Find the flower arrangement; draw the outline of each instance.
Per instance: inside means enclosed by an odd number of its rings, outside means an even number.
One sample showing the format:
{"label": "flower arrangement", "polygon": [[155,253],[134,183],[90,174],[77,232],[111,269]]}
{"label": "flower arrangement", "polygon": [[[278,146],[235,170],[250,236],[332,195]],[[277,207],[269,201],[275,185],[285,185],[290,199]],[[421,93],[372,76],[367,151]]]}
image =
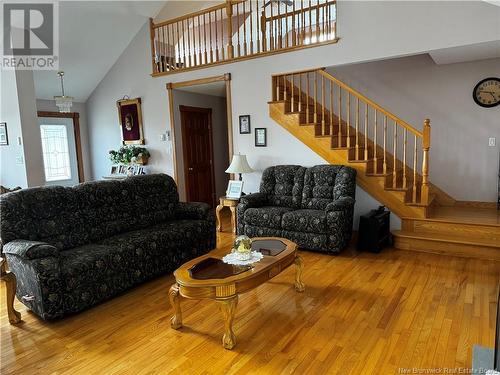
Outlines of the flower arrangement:
{"label": "flower arrangement", "polygon": [[146,148],[133,145],[127,145],[120,147],[118,151],[113,150],[109,151],[110,160],[116,164],[141,164],[146,165],[150,155],[149,151]]}

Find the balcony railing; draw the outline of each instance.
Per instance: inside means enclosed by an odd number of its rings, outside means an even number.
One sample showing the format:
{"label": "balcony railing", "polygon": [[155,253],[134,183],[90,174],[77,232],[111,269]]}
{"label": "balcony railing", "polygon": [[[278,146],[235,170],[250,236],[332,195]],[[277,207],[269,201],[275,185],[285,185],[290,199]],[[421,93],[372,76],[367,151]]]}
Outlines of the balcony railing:
{"label": "balcony railing", "polygon": [[160,75],[234,61],[293,50],[323,44],[336,42],[336,2],[323,0],[302,0],[298,1],[286,0],[276,1],[245,0],[229,1],[187,15],[155,24],[152,20],[150,24],[152,53],[152,65],[153,75]]}

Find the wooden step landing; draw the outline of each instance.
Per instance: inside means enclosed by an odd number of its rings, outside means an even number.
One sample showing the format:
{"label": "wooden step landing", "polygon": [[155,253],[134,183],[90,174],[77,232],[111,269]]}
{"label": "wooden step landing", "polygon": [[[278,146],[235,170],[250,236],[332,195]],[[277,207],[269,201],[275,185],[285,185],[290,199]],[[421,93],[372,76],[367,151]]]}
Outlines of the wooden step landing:
{"label": "wooden step landing", "polygon": [[394,246],[399,249],[445,254],[466,257],[496,260],[500,261],[500,212],[495,209],[468,207],[448,207],[441,206],[433,208],[429,218],[420,218],[402,217],[402,230],[393,232],[395,242]]}

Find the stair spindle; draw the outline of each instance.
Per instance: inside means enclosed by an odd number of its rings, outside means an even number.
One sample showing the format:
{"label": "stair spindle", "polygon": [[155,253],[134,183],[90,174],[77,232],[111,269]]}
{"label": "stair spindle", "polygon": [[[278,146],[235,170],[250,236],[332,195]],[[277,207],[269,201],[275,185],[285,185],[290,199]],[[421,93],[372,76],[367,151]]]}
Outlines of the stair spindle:
{"label": "stair spindle", "polygon": [[[223,11],[221,8],[220,12],[220,16],[221,32],[221,44],[220,48],[221,58],[223,60],[225,60],[225,55],[224,36],[224,22]],[[227,38],[229,38],[229,33],[230,35],[228,28],[229,28],[229,24],[228,23],[227,30]]]}
{"label": "stair spindle", "polygon": [[283,75],[283,85],[284,87],[283,92],[284,96],[283,99],[286,103],[288,95],[288,84],[287,75]]}
{"label": "stair spindle", "polygon": [[397,163],[397,137],[398,131],[397,133],[398,128],[397,123],[398,122],[394,121],[394,128],[393,153],[393,185],[392,183],[393,188],[397,188],[397,169],[396,171]]}
{"label": "stair spindle", "polygon": [[300,40],[300,44],[303,45],[304,43],[306,32],[305,22],[306,20],[306,13],[303,11],[304,7],[304,0],[301,0],[301,4],[302,16],[301,15],[302,21],[301,29],[300,31],[301,35]]}
{"label": "stair spindle", "polygon": [[[334,83],[331,81],[329,81],[330,93],[330,134],[333,135],[334,133]],[[341,147],[340,140],[339,138],[337,147]]]}
{"label": "stair spindle", "polygon": [[404,128],[403,135],[403,185],[403,189],[406,189],[407,187],[406,165],[407,153],[407,130],[408,129]]}
{"label": "stair spindle", "polygon": [[326,130],[325,113],[325,79],[323,75],[321,77],[321,100],[322,110],[321,117],[322,115],[321,126],[321,134],[324,135],[326,134]]}
{"label": "stair spindle", "polygon": [[[289,22],[288,17],[289,19],[288,11],[288,7],[285,3],[285,35],[284,33],[285,41],[285,47],[288,48],[289,46],[289,37],[288,39],[289,33]],[[293,27],[293,22],[292,24],[292,29]]]}
{"label": "stair spindle", "polygon": [[339,84],[338,97],[338,132],[339,144],[341,144],[342,134],[342,90],[341,92],[342,89],[340,85]]}
{"label": "stair spindle", "polygon": [[350,106],[351,96],[350,92],[347,92],[347,147],[349,148],[351,147],[350,136],[350,114],[351,110]]}
{"label": "stair spindle", "polygon": [[246,2],[245,0],[242,4],[243,10],[243,31],[244,43],[243,47],[244,55],[246,56],[248,52],[247,47],[247,38],[246,23],[247,25],[246,18]]}
{"label": "stair spindle", "polygon": [[303,108],[302,107],[302,73],[299,73],[298,78],[299,81],[298,86],[298,111],[301,112],[302,112]]}
{"label": "stair spindle", "polygon": [[373,141],[374,147],[374,154],[373,158],[374,162],[374,172],[377,173],[378,169],[377,152],[378,144],[377,140],[378,126],[378,112],[374,107],[374,143]]}
{"label": "stair spindle", "polygon": [[317,71],[315,71],[314,74],[313,91],[314,89],[314,98],[313,102],[314,108],[314,116],[313,121],[316,125],[318,121],[317,110]]}
{"label": "stair spindle", "polygon": [[258,53],[260,53],[261,49],[260,41],[260,37],[259,16],[259,1],[255,1],[255,5],[256,7],[255,11],[256,21],[255,19],[256,27],[256,42],[257,46],[256,51]]}
{"label": "stair spindle", "polygon": [[212,40],[211,35],[210,36],[210,40],[207,44],[207,35],[206,24],[207,26],[205,15],[207,14],[203,14],[203,39],[204,51],[203,55],[204,59],[204,64],[207,64],[208,62],[208,58],[209,54],[208,47]]}
{"label": "stair spindle", "polygon": [[387,127],[387,115],[384,115],[383,137],[383,174],[386,175],[387,173]]}
{"label": "stair spindle", "polygon": [[364,141],[365,145],[364,152],[364,160],[367,161],[368,161],[368,103],[365,103],[365,110],[364,129],[364,137],[365,137]]}
{"label": "stair spindle", "polygon": [[240,13],[240,3],[239,3],[237,4],[236,5],[236,12],[237,30],[237,41],[238,39],[237,46],[237,52],[239,58],[241,55],[240,31],[241,27],[240,20],[241,22]]}
{"label": "stair spindle", "polygon": [[291,77],[291,112],[294,112],[295,110],[295,104],[294,87],[294,75],[292,72]]}
{"label": "stair spindle", "polygon": [[[296,17],[296,6],[295,1],[293,1],[292,8],[292,18],[291,22],[292,26],[290,31],[291,37],[292,46],[296,46],[297,44],[296,27],[295,15]],[[286,5],[285,5],[286,7],[288,6]],[[288,27],[287,30],[288,32]],[[288,41],[288,36],[287,39]]]}
{"label": "stair spindle", "polygon": [[412,190],[413,188],[412,195],[412,201],[413,203],[417,203],[417,164],[418,160],[417,145],[418,139],[416,134],[414,137],[414,145],[413,166],[413,185]]}
{"label": "stair spindle", "polygon": [[[210,59],[210,63],[213,63],[214,61],[213,39],[212,34],[212,16],[211,18],[212,12],[210,12],[208,13],[209,19],[208,28],[209,26],[210,51],[209,55]],[[204,22],[205,24],[205,20],[204,18]],[[217,40],[216,36],[215,39],[216,40]]]}
{"label": "stair spindle", "polygon": [[355,159],[358,160],[360,159],[359,154],[359,97],[356,96],[356,103],[355,122],[356,144],[355,147]]}
{"label": "stair spindle", "polygon": [[315,11],[316,15],[316,39],[315,43],[318,43],[320,39],[320,14],[319,9],[320,11],[319,4],[319,0],[317,0],[316,9]]}
{"label": "stair spindle", "polygon": [[312,43],[312,7],[311,0],[309,0],[309,12],[308,10],[309,18],[309,26],[308,24],[309,30],[308,32],[309,36],[309,42],[308,44]]}
{"label": "stair spindle", "polygon": [[[219,46],[218,41],[218,28],[217,11],[215,11],[214,14],[214,20],[215,32],[214,30],[215,36],[215,43],[214,60],[216,61],[220,61]],[[211,19],[210,17],[210,30],[212,30],[212,26]]]}
{"label": "stair spindle", "polygon": [[201,50],[202,48],[203,43],[201,41],[201,20],[199,15],[198,17],[198,46],[197,44],[198,50],[198,65],[202,65],[203,63],[203,54]]}
{"label": "stair spindle", "polygon": [[306,72],[306,123],[309,123],[310,119],[310,109],[309,105],[310,89],[310,80],[309,75],[310,77],[310,72]]}

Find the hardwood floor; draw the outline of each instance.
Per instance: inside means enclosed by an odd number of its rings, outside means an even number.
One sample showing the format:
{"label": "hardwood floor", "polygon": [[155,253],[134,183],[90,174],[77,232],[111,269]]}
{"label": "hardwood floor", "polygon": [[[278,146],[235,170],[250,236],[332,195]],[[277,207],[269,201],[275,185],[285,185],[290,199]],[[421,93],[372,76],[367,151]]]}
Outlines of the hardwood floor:
{"label": "hardwood floor", "polygon": [[[241,296],[236,313],[234,329],[239,342],[233,351],[224,350],[220,343],[223,327],[222,317],[213,301],[182,300],[184,329],[177,331],[170,328],[171,308],[167,294],[174,277],[169,275],[140,286],[117,298],[77,315],[55,322],[43,322],[27,311],[19,301],[15,305],[22,314],[24,322],[18,326],[9,325],[4,301],[5,285],[1,285],[1,374],[298,374],[398,374],[400,368],[470,368],[472,347],[475,343],[493,348],[496,307],[500,277],[500,262],[404,251],[386,250],[380,254],[356,253],[350,248],[338,257],[303,251],[306,293],[296,293],[293,287],[294,273],[293,266],[257,289]],[[223,233],[218,238],[218,246],[230,246],[233,234]]]}

